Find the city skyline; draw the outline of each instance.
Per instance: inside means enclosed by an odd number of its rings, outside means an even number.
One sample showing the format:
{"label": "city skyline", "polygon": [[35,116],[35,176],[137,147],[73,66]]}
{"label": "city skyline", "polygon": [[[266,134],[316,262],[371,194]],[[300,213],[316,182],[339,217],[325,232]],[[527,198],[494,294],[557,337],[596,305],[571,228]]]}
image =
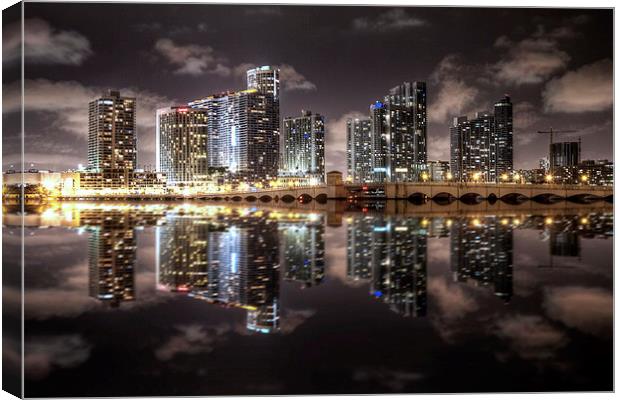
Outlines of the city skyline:
{"label": "city skyline", "polygon": [[[604,40],[611,32],[611,14],[604,10],[516,9],[329,7],[177,5],[90,5],[66,4],[63,13],[47,4],[27,4],[27,45],[29,32],[42,39],[48,51],[26,51],[26,161],[40,168],[69,169],[86,162],[88,123],[85,105],[110,88],[136,98],[136,118],[138,141],[138,166],[155,165],[155,109],[177,105],[215,93],[242,87],[251,66],[277,65],[281,71],[280,117],[297,115],[305,108],[325,116],[326,170],[345,170],[346,118],[367,115],[368,106],[385,95],[386,90],[408,80],[428,82],[428,115],[427,138],[428,160],[449,160],[449,129],[452,118],[490,108],[503,92],[510,94],[514,104],[514,169],[537,167],[539,159],[547,155],[548,137],[533,133],[551,126],[575,130],[583,138],[582,159],[613,159],[612,146],[611,44]],[[123,9],[129,21],[121,44],[113,48],[105,40],[109,35],[99,21],[84,17],[79,21],[69,18],[73,10],[80,13],[86,6],[105,15]],[[19,161],[17,105],[9,105],[5,118],[5,148],[15,156],[5,158],[4,168]],[[493,22],[467,33],[451,28],[437,32],[446,20],[463,21],[480,18]],[[226,41],[234,29],[218,20],[226,10],[239,22],[233,46]],[[383,62],[402,48],[413,50],[394,63]],[[281,43],[292,34],[307,47]],[[103,61],[114,54],[119,63],[105,69]],[[261,29],[263,40],[256,40],[251,29]],[[148,6],[149,18],[139,17],[137,13]],[[315,51],[318,56],[308,60],[303,53]],[[307,33],[308,23],[320,27]],[[66,99],[64,104],[57,104],[57,97]],[[12,26],[4,27],[10,38]],[[138,55],[145,63],[134,62]],[[330,37],[330,44],[320,39]],[[335,24],[338,19],[349,22]]]}

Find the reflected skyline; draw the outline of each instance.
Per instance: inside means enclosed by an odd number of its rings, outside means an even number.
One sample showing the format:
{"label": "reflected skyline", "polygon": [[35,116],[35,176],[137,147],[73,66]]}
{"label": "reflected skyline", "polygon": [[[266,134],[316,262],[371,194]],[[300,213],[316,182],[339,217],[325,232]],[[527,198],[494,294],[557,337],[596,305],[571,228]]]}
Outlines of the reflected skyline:
{"label": "reflected skyline", "polygon": [[[211,303],[247,309],[247,329],[264,333],[273,333],[279,330],[279,292],[281,280],[294,283],[301,289],[319,286],[330,268],[325,259],[325,222],[334,218],[321,213],[286,212],[249,207],[234,207],[186,204],[181,206],[114,204],[101,207],[84,204],[65,204],[61,207],[42,210],[40,226],[66,226],[88,233],[89,296],[113,307],[135,299],[136,230],[155,228],[156,290],[173,292]],[[614,216],[610,213],[585,213],[581,215],[545,216],[541,215],[429,217],[350,212],[342,221],[346,227],[346,281],[367,285],[369,295],[402,316],[422,317],[427,315],[427,241],[436,238],[448,238],[451,277],[455,283],[486,287],[507,304],[513,295],[513,231],[519,229],[536,229],[542,240],[548,242],[548,262],[538,267],[554,267],[553,259],[580,258],[582,237],[612,237]],[[12,218],[9,212],[5,223]]]}
{"label": "reflected skyline", "polygon": [[[256,393],[303,393],[316,385],[290,366],[291,353],[306,368],[338,376],[338,384],[322,376],[326,392],[429,391],[445,390],[443,376],[461,371],[464,377],[451,381],[450,391],[512,389],[512,382],[502,377],[517,373],[533,377],[533,362],[549,371],[546,382],[527,384],[531,390],[554,387],[597,388],[607,382],[604,364],[594,369],[588,359],[608,355],[611,326],[611,262],[613,223],[611,207],[582,207],[536,213],[521,209],[484,212],[404,213],[397,210],[406,204],[386,202],[378,207],[366,203],[357,211],[345,203],[326,211],[268,207],[249,204],[63,203],[32,209],[24,217],[29,261],[25,279],[26,354],[44,364],[26,379],[36,383],[30,394],[55,395],[57,384],[79,367],[84,380],[73,387],[72,395],[131,393],[139,395],[163,391],[152,386],[152,374],[162,371],[184,386],[185,393]],[[496,387],[477,386],[466,364],[492,377]],[[96,383],[103,368],[125,384],[112,388]],[[5,208],[3,224],[10,231],[22,218]],[[121,346],[132,359],[131,369],[121,366],[114,356]],[[453,365],[429,361],[449,357],[455,350],[465,354]],[[79,354],[63,365],[53,363],[68,352]],[[205,369],[207,388],[191,377]],[[551,237],[566,234],[561,253]],[[554,375],[559,363],[574,366],[562,371],[566,379]],[[577,373],[588,381],[582,385],[569,384]],[[165,394],[175,394],[175,387],[163,382]],[[236,367],[219,375],[222,362]],[[240,372],[248,381],[231,385]],[[398,390],[384,383],[398,378]],[[285,386],[278,386],[283,373],[287,378]],[[307,347],[311,340],[319,341],[321,346]],[[399,378],[420,373],[421,379]],[[260,368],[267,359],[271,369]],[[542,339],[531,332],[543,332]]]}

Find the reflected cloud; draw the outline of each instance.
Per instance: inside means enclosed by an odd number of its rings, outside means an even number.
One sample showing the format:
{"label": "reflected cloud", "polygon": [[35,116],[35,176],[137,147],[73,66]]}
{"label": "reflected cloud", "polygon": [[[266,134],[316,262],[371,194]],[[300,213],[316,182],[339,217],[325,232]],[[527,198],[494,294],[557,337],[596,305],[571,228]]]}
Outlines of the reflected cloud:
{"label": "reflected cloud", "polygon": [[179,355],[192,355],[211,352],[214,348],[216,342],[222,340],[224,334],[230,331],[229,326],[223,326],[210,329],[198,324],[192,324],[188,325],[181,325],[176,327],[177,333],[168,339],[162,346],[155,350],[155,356],[160,360],[167,361]]}
{"label": "reflected cloud", "polygon": [[507,340],[514,353],[521,358],[528,360],[537,360],[548,359],[554,356],[555,352],[559,349],[563,347],[568,343],[568,339],[564,332],[557,329],[541,317],[536,315],[517,315],[500,319],[496,324],[495,333],[498,337]]}
{"label": "reflected cloud", "polygon": [[546,289],[543,306],[549,317],[561,322],[567,326],[574,328],[586,333],[597,335],[609,335],[612,333],[613,311],[613,298],[610,292],[600,288],[591,288],[579,286]]}
{"label": "reflected cloud", "polygon": [[410,384],[424,378],[423,374],[381,367],[379,368],[371,367],[364,367],[354,371],[353,378],[355,381],[371,383],[385,387],[394,392],[401,392]]}
{"label": "reflected cloud", "polygon": [[25,348],[24,367],[27,378],[37,380],[45,378],[55,368],[72,368],[76,367],[84,362],[89,358],[92,346],[84,339],[79,335],[61,335],[59,336],[48,336],[32,338],[25,341]]}

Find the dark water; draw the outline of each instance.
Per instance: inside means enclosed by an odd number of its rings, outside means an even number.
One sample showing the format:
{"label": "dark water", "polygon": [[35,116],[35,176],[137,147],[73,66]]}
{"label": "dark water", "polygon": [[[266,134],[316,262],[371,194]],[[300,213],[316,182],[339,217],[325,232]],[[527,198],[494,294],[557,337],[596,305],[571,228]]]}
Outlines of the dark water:
{"label": "dark water", "polygon": [[[611,206],[563,205],[533,210],[527,206],[492,210],[468,208],[429,210],[413,206],[397,213],[398,205],[376,208],[329,203],[319,211],[229,206],[142,204],[63,204],[37,210],[26,216],[25,322],[26,396],[236,395],[245,394],[612,390],[612,254],[613,216]],[[17,216],[7,213],[4,222],[7,236],[16,226]]]}

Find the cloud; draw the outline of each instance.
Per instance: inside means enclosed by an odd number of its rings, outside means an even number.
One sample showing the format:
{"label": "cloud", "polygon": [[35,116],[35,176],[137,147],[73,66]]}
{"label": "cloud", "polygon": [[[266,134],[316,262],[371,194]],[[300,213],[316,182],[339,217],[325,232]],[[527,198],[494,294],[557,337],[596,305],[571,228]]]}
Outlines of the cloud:
{"label": "cloud", "polygon": [[611,108],[613,104],[613,65],[611,60],[604,59],[581,67],[574,71],[570,71],[561,77],[553,79],[547,83],[542,95],[545,112],[574,113],[593,112],[604,111]]}
{"label": "cloud", "polygon": [[557,29],[547,34],[540,26],[538,31],[523,40],[515,42],[504,36],[498,37],[493,46],[497,49],[507,52],[502,59],[488,68],[489,79],[500,85],[512,84],[517,86],[522,85],[542,83],[553,74],[566,68],[570,58],[566,51],[560,50],[558,39],[565,38],[573,33],[568,29]]}
{"label": "cloud", "polygon": [[555,328],[540,316],[516,315],[517,316],[506,317],[498,321],[495,330],[495,334],[501,338],[507,340],[515,353],[520,357],[524,359],[546,359],[550,358],[554,355],[555,351],[567,344],[568,340],[564,333]]}
{"label": "cloud", "polygon": [[368,118],[368,114],[364,114],[357,111],[351,111],[334,120],[326,120],[326,167],[328,171],[344,167],[346,167],[346,140],[347,136],[346,131],[346,123],[347,119],[364,118]]}
{"label": "cloud", "polygon": [[568,287],[552,288],[545,291],[545,295],[543,306],[548,315],[555,320],[559,321],[568,326],[587,333],[598,335],[603,334],[607,334],[611,335],[612,331],[613,315],[613,298],[611,292],[600,288],[575,287]]}
{"label": "cloud", "polygon": [[357,31],[368,32],[384,32],[397,31],[424,26],[428,24],[425,20],[412,16],[403,9],[395,8],[381,14],[373,18],[362,17],[354,19],[352,23],[353,29]]}
{"label": "cloud", "polygon": [[216,56],[212,47],[191,44],[189,45],[179,45],[169,38],[164,38],[158,40],[155,44],[155,50],[167,60],[171,64],[177,67],[174,74],[197,76],[205,74],[213,74],[223,76],[229,76],[231,73],[231,69],[223,64],[224,60]]}
{"label": "cloud", "polygon": [[81,364],[89,358],[92,346],[79,335],[61,335],[59,336],[47,336],[27,339],[24,345],[24,369],[29,379],[43,379],[55,368],[73,368]]}
{"label": "cloud", "polygon": [[[24,20],[24,55],[26,62],[42,64],[81,65],[86,58],[93,54],[89,40],[81,34],[75,31],[59,30],[54,28],[47,22],[41,19],[36,18]],[[3,37],[3,57],[5,62],[13,62],[19,60],[21,56],[21,23],[16,23],[7,27]]]}
{"label": "cloud", "polygon": [[215,344],[223,334],[231,330],[226,327],[212,329],[208,329],[198,324],[176,326],[178,333],[174,335],[163,345],[155,350],[155,355],[159,360],[166,361],[170,360],[178,355],[187,354],[191,355],[211,352],[214,348]]}
{"label": "cloud", "polygon": [[[72,134],[86,141],[88,130],[88,103],[104,94],[106,89],[98,87],[90,87],[75,81],[50,81],[45,79],[25,80],[25,111],[45,114],[51,116],[49,124],[53,128],[59,131]],[[139,137],[138,144],[140,150],[153,152],[155,148],[155,114],[157,108],[172,105],[175,101],[156,93],[135,88],[122,88],[121,95],[136,98],[136,117],[137,129]],[[20,110],[19,94],[20,88],[17,82],[4,87],[6,101],[3,108],[4,113],[16,112]],[[59,102],[59,98],[64,100]]]}
{"label": "cloud", "polygon": [[536,107],[532,104],[526,101],[522,101],[514,105],[514,117],[513,124],[515,133],[514,138],[517,145],[522,146],[531,143],[540,136],[528,130],[541,120],[541,117],[537,111]]}
{"label": "cloud", "polygon": [[477,99],[479,93],[478,89],[468,84],[460,77],[464,75],[464,65],[460,57],[456,55],[448,55],[440,62],[431,76],[431,81],[438,85],[438,89],[436,97],[431,102],[428,112],[428,118],[430,122],[444,123],[450,120],[450,118],[462,115],[471,109]]}
{"label": "cloud", "polygon": [[279,66],[280,70],[280,78],[283,90],[290,91],[309,91],[316,90],[316,85],[308,80],[292,66],[287,64],[282,64]]}
{"label": "cloud", "polygon": [[171,36],[175,36],[189,34],[198,33],[210,31],[210,26],[203,22],[199,23],[195,25],[178,25],[168,26],[164,27],[164,25],[158,22],[148,22],[144,23],[139,23],[133,26],[133,29],[138,32],[142,32],[155,33],[160,32],[165,30],[166,34]]}

